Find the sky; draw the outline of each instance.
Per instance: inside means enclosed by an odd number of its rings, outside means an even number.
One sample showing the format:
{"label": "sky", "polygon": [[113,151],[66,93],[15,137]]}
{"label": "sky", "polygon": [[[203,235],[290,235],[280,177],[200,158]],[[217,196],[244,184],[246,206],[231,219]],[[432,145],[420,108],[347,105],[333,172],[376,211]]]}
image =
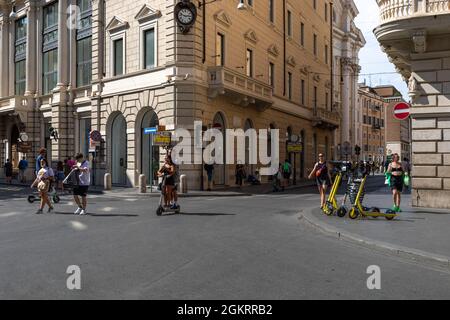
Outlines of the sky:
{"label": "sky", "polygon": [[355,20],[356,25],[363,33],[367,43],[364,48],[362,48],[359,55],[361,68],[362,66],[359,82],[364,82],[364,78],[367,85],[376,86],[390,84],[394,85],[403,95],[404,99],[409,100],[407,86],[399,74],[381,74],[379,73],[391,72],[395,72],[395,66],[389,62],[386,54],[382,52],[378,42],[374,36],[373,31],[379,24],[379,9],[376,0],[353,0],[358,8],[359,14]]}

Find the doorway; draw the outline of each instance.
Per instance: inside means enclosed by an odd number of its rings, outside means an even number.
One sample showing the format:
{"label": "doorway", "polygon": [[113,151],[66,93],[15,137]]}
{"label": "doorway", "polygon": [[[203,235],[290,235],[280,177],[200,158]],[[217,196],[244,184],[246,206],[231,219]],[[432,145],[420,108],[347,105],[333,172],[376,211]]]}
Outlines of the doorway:
{"label": "doorway", "polygon": [[141,174],[144,174],[147,178],[147,185],[157,185],[157,178],[156,174],[159,169],[160,161],[160,150],[159,146],[153,146],[152,141],[152,135],[143,133],[145,128],[155,127],[159,125],[159,121],[157,115],[153,110],[148,110],[145,114],[142,120],[140,128],[141,132]]}
{"label": "doorway", "polygon": [[118,114],[114,119],[112,124],[111,133],[111,163],[112,183],[116,185],[127,185],[127,177],[126,173],[127,167],[127,132],[126,134],[127,127],[126,120],[122,114]]}

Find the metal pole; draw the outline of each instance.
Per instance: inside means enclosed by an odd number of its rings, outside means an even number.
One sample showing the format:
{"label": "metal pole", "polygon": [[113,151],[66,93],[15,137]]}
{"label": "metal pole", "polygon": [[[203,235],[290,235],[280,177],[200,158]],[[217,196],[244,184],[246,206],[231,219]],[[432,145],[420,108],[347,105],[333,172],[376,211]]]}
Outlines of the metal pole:
{"label": "metal pole", "polygon": [[154,176],[153,167],[153,133],[151,133],[150,136],[150,178],[150,193],[154,192],[153,191],[153,180]]}

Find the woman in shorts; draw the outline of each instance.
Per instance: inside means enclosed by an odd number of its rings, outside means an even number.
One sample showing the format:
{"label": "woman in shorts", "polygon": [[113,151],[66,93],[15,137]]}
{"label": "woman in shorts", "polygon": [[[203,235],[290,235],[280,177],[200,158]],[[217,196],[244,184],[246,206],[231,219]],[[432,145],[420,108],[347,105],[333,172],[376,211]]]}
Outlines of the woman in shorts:
{"label": "woman in shorts", "polygon": [[163,185],[164,188],[163,193],[164,191],[165,205],[166,207],[170,207],[170,204],[172,200],[172,195],[175,185],[175,180],[174,175],[176,170],[175,165],[172,160],[170,155],[165,156],[165,162],[164,164],[158,172],[158,176],[161,177],[165,176],[164,187]]}
{"label": "woman in shorts", "polygon": [[390,187],[392,192],[394,205],[393,204],[392,210],[396,212],[401,212],[400,206],[401,202],[401,194],[403,191],[404,179],[404,175],[405,171],[404,170],[398,154],[397,153],[392,156],[392,162],[389,164],[387,172],[391,174]]}
{"label": "woman in shorts", "polygon": [[331,184],[330,170],[328,169],[328,165],[323,154],[319,154],[319,161],[315,165],[309,176],[309,179],[316,178],[316,181],[320,195],[321,199],[321,209],[326,205],[326,195],[327,189]]}
{"label": "woman in shorts", "polygon": [[41,159],[40,162],[41,169],[38,171],[36,179],[31,186],[31,188],[37,187],[41,200],[39,209],[35,214],[42,214],[46,204],[49,207],[48,212],[49,214],[54,209],[49,198],[48,193],[50,185],[54,178],[54,174],[52,169],[48,165],[47,159]]}

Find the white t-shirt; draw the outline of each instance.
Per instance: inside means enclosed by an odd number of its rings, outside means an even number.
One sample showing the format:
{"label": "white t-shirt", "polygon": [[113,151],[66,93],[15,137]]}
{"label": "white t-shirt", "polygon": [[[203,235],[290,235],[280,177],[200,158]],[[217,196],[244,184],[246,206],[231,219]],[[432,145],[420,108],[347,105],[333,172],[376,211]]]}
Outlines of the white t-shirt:
{"label": "white t-shirt", "polygon": [[82,164],[78,163],[77,166],[81,169],[87,169],[87,171],[85,172],[80,171],[79,176],[79,182],[81,186],[89,186],[90,184],[90,174],[89,163],[86,159]]}
{"label": "white t-shirt", "polygon": [[48,179],[50,177],[54,177],[54,173],[52,169],[53,168],[48,167],[44,167],[40,169],[38,173],[38,176],[40,180],[44,179]]}

